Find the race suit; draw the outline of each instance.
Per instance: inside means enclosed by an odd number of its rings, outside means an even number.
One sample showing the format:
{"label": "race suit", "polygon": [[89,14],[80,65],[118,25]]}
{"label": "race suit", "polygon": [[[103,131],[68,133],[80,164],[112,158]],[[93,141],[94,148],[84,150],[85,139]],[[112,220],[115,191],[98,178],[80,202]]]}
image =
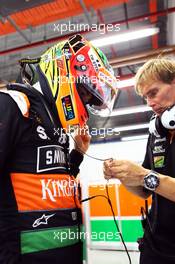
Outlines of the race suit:
{"label": "race suit", "polygon": [[[7,93],[1,92],[0,95],[0,199],[0,264],[35,264],[42,263],[78,264],[82,263],[82,244],[79,238],[78,233],[81,222],[81,214],[77,196],[77,190],[74,177],[79,172],[78,168],[84,157],[77,151],[73,150],[69,155],[69,144],[67,135],[58,136],[53,138],[48,136],[44,126],[40,120],[31,116],[32,103],[25,94],[18,92]],[[22,107],[25,99],[27,110]]]}

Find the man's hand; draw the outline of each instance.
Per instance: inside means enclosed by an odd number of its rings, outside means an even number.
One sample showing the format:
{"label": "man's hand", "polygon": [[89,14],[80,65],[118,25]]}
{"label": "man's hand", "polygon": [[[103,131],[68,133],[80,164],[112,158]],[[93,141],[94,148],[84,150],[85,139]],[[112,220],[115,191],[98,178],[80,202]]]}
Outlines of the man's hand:
{"label": "man's hand", "polygon": [[88,126],[83,127],[85,128],[78,128],[75,133],[74,139],[75,141],[74,148],[78,151],[83,154],[88,150],[90,144],[91,136],[89,135],[89,131]]}
{"label": "man's hand", "polygon": [[124,185],[129,186],[143,186],[143,182],[144,176],[145,176],[151,171],[144,168],[136,163],[126,160],[112,160],[112,159],[104,162],[104,176],[106,179],[115,178],[119,179]]}

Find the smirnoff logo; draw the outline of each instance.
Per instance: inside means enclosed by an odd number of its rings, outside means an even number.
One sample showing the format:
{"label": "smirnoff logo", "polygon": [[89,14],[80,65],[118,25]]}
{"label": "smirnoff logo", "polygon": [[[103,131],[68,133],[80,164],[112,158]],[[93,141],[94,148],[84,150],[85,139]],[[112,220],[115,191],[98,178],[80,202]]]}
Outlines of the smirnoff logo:
{"label": "smirnoff logo", "polygon": [[49,146],[44,146],[38,147],[37,152],[37,172],[49,171],[52,170],[59,169],[63,170],[66,169],[66,158],[63,147],[56,145],[47,145]]}
{"label": "smirnoff logo", "polygon": [[[78,192],[77,191],[77,186],[75,181],[70,179],[68,180],[56,180],[50,179],[44,180],[46,179],[41,179],[40,182],[41,182],[42,194],[42,198],[43,200],[47,200],[49,199],[54,202],[56,202],[58,197],[73,196]],[[75,191],[75,194],[74,193]]]}

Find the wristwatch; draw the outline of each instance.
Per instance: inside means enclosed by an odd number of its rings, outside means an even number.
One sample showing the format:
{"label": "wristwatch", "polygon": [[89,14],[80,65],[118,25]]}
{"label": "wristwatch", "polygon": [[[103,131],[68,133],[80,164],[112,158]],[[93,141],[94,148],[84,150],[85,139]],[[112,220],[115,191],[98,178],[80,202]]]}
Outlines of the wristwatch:
{"label": "wristwatch", "polygon": [[149,190],[154,191],[155,191],[158,186],[159,186],[160,180],[157,172],[156,172],[152,170],[144,177],[144,187]]}

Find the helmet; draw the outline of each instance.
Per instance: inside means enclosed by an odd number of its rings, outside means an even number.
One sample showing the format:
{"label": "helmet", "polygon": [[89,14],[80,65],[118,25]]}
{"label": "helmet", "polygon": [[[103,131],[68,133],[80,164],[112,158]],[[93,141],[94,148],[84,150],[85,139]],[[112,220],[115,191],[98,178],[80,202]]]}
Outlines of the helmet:
{"label": "helmet", "polygon": [[78,125],[82,128],[89,118],[88,110],[94,114],[103,115],[109,114],[113,106],[117,94],[116,83],[116,79],[112,70],[112,69],[103,53],[80,35],[76,35],[65,41],[60,42],[47,50],[41,57],[37,67],[36,67],[42,92],[49,102],[54,102],[63,128],[67,129],[70,126]]}

